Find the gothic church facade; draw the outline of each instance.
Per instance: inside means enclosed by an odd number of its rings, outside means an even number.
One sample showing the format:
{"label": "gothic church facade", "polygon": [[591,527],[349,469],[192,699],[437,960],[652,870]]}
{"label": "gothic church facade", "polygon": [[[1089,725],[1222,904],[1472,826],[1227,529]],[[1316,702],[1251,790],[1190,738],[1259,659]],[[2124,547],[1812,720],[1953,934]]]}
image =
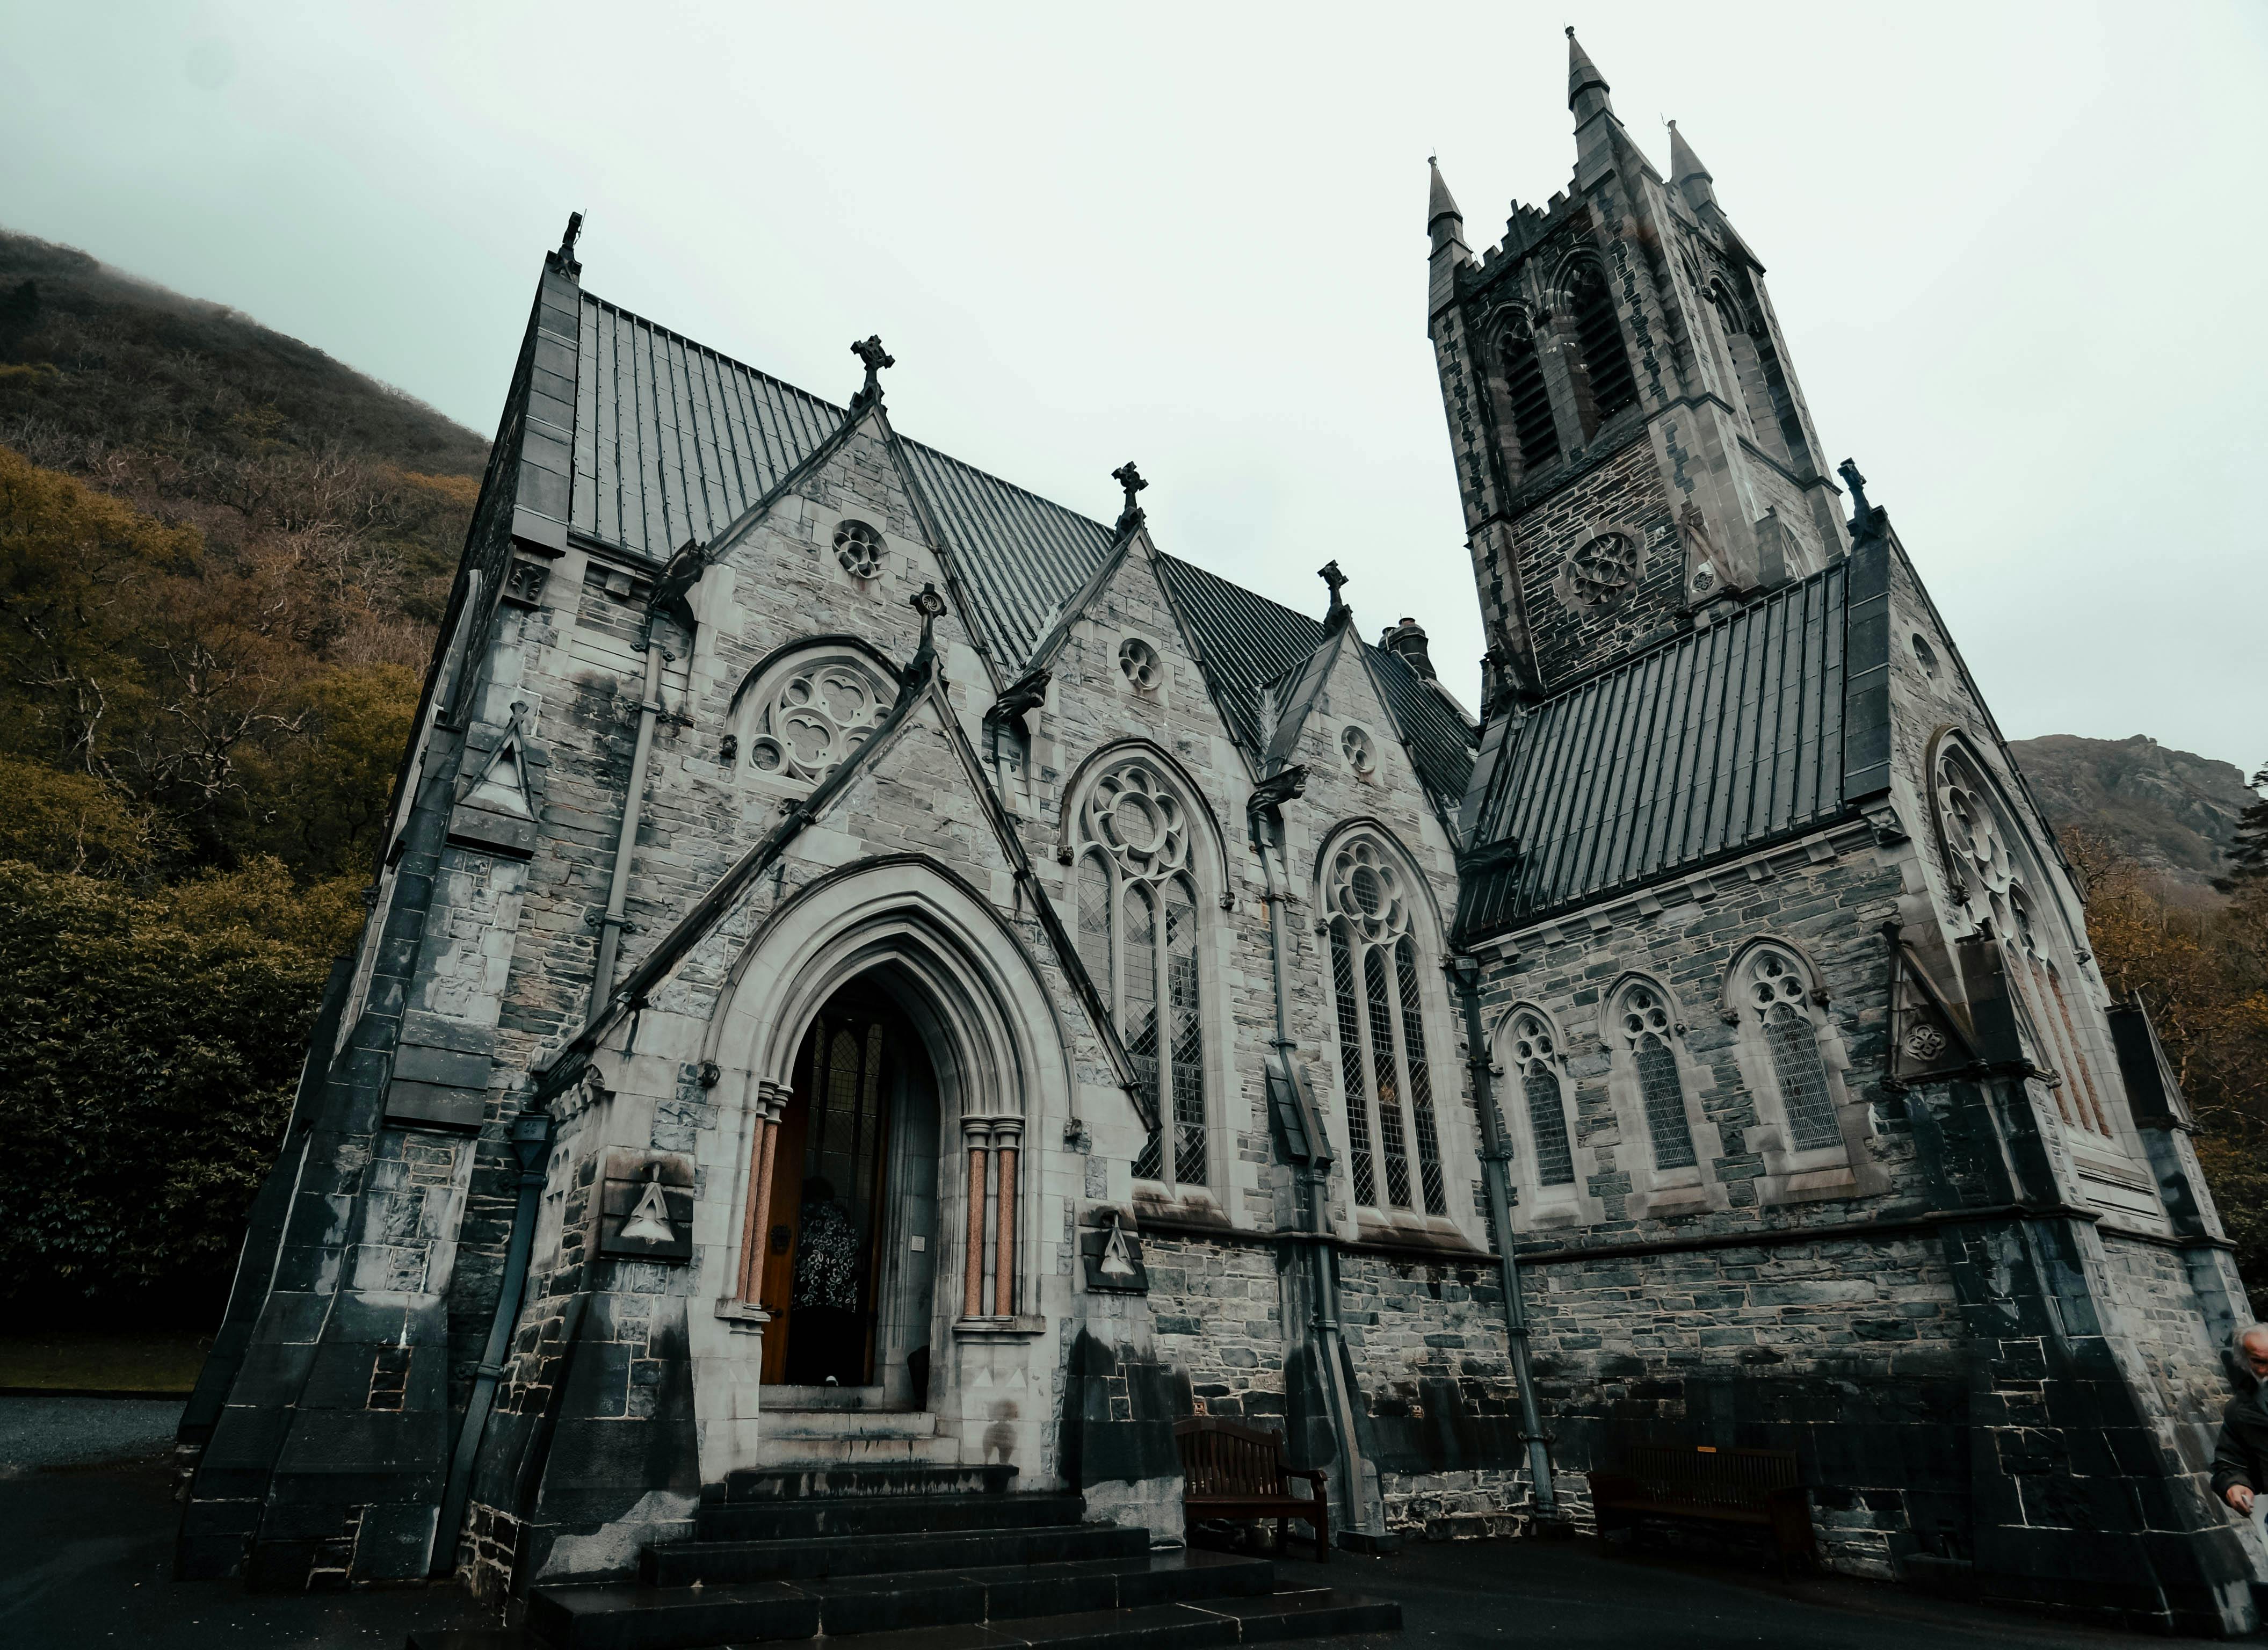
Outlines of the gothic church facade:
{"label": "gothic church facade", "polygon": [[1182,1533],[1174,1420],[1201,1411],[1280,1429],[1293,1461],[1327,1470],[1336,1525],[1353,1546],[1589,1517],[1586,1475],[1638,1443],[1794,1451],[1827,1564],[2191,1630],[2247,1627],[2258,1555],[2203,1480],[2244,1299],[2145,1014],[2111,1001],[2088,954],[2080,892],[1884,512],[1834,483],[1753,255],[1675,128],[1666,178],[1637,150],[1571,33],[1573,183],[1476,257],[1439,171],[1432,180],[1428,316],[1490,652],[1484,705],[1458,704],[1408,620],[1364,640],[1333,570],[1321,618],[1236,587],[1152,541],[1130,464],[1115,522],[1086,519],[901,435],[868,339],[862,388],[831,406],[586,291],[572,237],[547,259],[418,722],[362,948],[335,972],[279,1165],[255,1205],[235,1298],[188,1417],[180,1571],[286,1587],[457,1574],[482,1592],[630,1574],[739,1473],[875,1463],[1003,1466],[1170,1542]]}

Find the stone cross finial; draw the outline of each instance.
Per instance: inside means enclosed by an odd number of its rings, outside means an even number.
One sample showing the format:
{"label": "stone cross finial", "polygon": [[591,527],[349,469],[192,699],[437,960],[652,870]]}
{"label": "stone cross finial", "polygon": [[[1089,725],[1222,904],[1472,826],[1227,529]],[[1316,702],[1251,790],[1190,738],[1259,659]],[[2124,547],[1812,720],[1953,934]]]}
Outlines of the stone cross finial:
{"label": "stone cross finial", "polygon": [[1111,473],[1111,478],[1121,485],[1124,494],[1124,505],[1117,526],[1123,531],[1143,519],[1143,512],[1138,505],[1137,496],[1150,484],[1139,475],[1135,463],[1130,460]]}
{"label": "stone cross finial", "polygon": [[863,408],[879,399],[880,394],[879,375],[881,370],[895,365],[895,357],[887,351],[877,335],[871,335],[865,341],[853,341],[850,347],[851,352],[860,359],[865,369],[865,379],[863,387],[853,400],[853,408]]}
{"label": "stone cross finial", "polygon": [[1871,514],[1871,507],[1865,495],[1865,478],[1851,458],[1846,458],[1837,466],[1837,473],[1850,488],[1853,498],[1854,519],[1863,525]]}
{"label": "stone cross finial", "polygon": [[578,210],[571,213],[558,249],[553,255],[556,262],[571,272],[579,272],[580,266],[575,255],[585,216]]}
{"label": "stone cross finial", "polygon": [[1325,581],[1329,591],[1329,603],[1325,618],[1326,629],[1336,629],[1348,622],[1352,616],[1341,594],[1344,586],[1349,580],[1334,558],[1318,571],[1318,576]]}

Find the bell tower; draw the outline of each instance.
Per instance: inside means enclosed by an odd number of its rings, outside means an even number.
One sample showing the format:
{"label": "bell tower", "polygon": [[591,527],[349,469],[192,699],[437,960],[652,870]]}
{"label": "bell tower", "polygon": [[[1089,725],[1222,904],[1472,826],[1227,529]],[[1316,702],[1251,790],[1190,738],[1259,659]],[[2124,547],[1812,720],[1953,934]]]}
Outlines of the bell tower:
{"label": "bell tower", "polygon": [[1763,284],[1764,268],[1724,215],[1709,172],[1671,122],[1668,180],[1642,154],[1614,112],[1608,83],[1569,30],[1569,100],[1578,150],[1572,185],[1541,208],[1514,203],[1501,242],[1476,257],[1467,244],[1462,214],[1436,163],[1431,175],[1429,318],[1491,660],[1490,698],[1536,697],[1710,615],[1712,608],[1813,571],[1848,549],[1842,508]]}

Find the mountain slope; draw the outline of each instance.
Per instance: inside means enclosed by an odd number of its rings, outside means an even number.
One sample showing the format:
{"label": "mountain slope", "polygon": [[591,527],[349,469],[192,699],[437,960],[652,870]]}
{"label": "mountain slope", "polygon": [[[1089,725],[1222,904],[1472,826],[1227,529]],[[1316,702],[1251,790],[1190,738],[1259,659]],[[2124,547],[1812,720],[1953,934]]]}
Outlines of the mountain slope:
{"label": "mountain slope", "polygon": [[2058,831],[2080,829],[2100,836],[2145,871],[2161,878],[2173,888],[2201,895],[2209,892],[2212,878],[2226,873],[2225,857],[2242,811],[2257,799],[2239,768],[2165,747],[2144,735],[2115,741],[2052,734],[2011,743],[2010,749]]}

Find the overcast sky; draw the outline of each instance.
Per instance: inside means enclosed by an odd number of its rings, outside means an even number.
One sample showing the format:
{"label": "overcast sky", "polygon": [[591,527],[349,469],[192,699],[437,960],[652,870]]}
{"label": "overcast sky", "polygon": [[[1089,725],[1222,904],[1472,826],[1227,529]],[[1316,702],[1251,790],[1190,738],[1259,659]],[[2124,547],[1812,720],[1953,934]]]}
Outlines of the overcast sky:
{"label": "overcast sky", "polygon": [[1575,24],[1633,137],[1661,166],[1675,116],[1759,257],[1824,443],[1856,459],[1895,520],[2009,736],[2138,734],[2252,768],[2268,760],[2268,466],[2262,463],[2268,255],[2259,179],[2268,98],[2268,4],[1826,6],[1640,4],[1140,7],[82,4],[0,0],[9,93],[0,100],[0,223],[246,312],[488,431],[494,428],[543,251],[578,208],[588,290],[834,401],[857,386],[848,340],[878,330],[898,357],[887,395],[902,431],[1098,518],[1116,513],[1111,468],[1136,458],[1163,547],[1318,614],[1317,566],[1336,556],[1366,635],[1409,612],[1427,626],[1447,681],[1471,702],[1482,644],[1425,324],[1425,156],[1438,150],[1476,250],[1496,240],[1510,206],[1567,187],[1573,158],[1561,25]]}

